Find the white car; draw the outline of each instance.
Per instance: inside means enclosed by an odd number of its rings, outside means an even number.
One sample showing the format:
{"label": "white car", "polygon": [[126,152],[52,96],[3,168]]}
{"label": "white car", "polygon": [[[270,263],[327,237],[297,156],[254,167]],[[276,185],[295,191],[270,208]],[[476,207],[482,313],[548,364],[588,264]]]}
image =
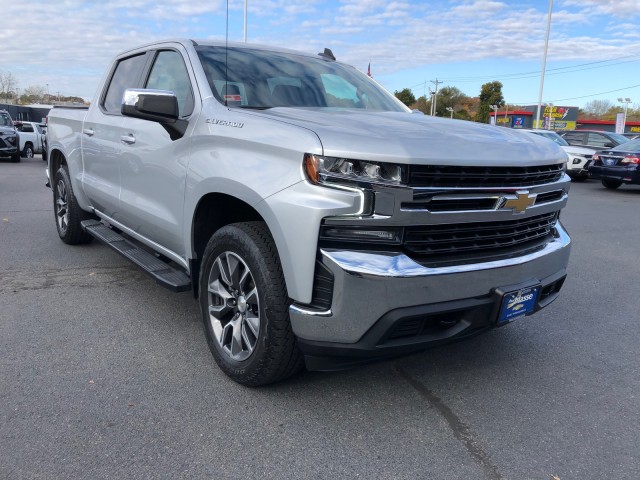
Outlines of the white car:
{"label": "white car", "polygon": [[592,160],[594,150],[589,148],[571,145],[563,138],[555,132],[546,130],[528,130],[523,130],[549,139],[560,145],[567,154],[568,157],[566,173],[575,181],[581,181],[588,178],[588,167]]}

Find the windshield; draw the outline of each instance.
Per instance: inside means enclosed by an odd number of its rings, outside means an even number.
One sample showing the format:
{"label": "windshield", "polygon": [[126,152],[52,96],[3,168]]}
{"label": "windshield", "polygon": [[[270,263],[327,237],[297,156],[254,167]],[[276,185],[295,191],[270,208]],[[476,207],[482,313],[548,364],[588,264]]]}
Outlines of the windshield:
{"label": "windshield", "polygon": [[[352,67],[325,59],[319,56],[317,58],[288,53],[230,47],[226,53],[224,47],[201,46],[196,48],[213,92],[218,100],[232,107],[255,108],[270,108],[279,106],[325,108],[351,108],[381,111],[410,112],[391,95],[366,76]],[[225,57],[228,63],[225,69]]]}
{"label": "windshield", "polygon": [[6,113],[5,112],[1,112],[0,115],[0,126],[13,126],[10,116]]}
{"label": "windshield", "polygon": [[569,146],[568,142],[555,132],[542,132],[536,131],[535,134],[542,136],[551,140],[561,146]]}

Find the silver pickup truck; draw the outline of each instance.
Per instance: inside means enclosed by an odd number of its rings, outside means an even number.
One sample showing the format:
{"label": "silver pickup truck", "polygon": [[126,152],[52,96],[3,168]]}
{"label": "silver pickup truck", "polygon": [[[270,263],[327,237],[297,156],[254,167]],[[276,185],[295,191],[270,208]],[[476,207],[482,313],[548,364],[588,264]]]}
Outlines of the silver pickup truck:
{"label": "silver pickup truck", "polygon": [[563,169],[567,156],[558,146],[543,138],[491,126],[414,114],[365,74],[337,61],[329,48],[317,55],[260,46],[177,40],[150,44],[119,54],[105,76],[89,109],[54,107],[48,119],[49,170],[57,232],[66,244],[86,243],[96,237],[140,266],[161,284],[175,291],[192,290],[200,303],[205,334],[212,354],[222,370],[236,381],[253,387],[286,378],[301,369],[330,370],[413,351],[476,334],[529,315],[553,302],[565,279],[571,240],[558,220],[571,184]]}

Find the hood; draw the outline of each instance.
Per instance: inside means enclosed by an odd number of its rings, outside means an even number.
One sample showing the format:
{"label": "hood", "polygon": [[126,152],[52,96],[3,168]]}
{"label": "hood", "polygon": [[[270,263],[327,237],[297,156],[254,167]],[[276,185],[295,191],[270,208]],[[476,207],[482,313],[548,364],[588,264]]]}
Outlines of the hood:
{"label": "hood", "polygon": [[561,147],[565,152],[574,154],[582,156],[591,156],[594,154],[594,150],[595,149],[578,146],[570,145],[566,145],[568,146],[561,146]]}
{"label": "hood", "polygon": [[560,147],[544,138],[533,135],[526,135],[511,129],[466,121],[399,112],[376,112],[351,110],[305,109],[278,107],[258,112],[265,116],[312,130],[318,135],[323,147],[324,155],[367,160],[414,164],[431,164],[505,166],[519,165],[524,166],[565,162],[567,156]]}
{"label": "hood", "polygon": [[16,133],[16,131],[13,127],[7,126],[0,126],[0,133],[5,136],[12,133]]}

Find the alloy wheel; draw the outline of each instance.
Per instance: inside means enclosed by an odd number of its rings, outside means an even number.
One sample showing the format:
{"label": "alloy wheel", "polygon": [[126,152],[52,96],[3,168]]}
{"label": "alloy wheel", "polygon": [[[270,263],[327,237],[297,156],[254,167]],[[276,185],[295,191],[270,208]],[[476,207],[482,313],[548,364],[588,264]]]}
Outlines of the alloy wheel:
{"label": "alloy wheel", "polygon": [[64,181],[58,181],[56,188],[55,203],[57,224],[61,234],[65,235],[68,225],[69,218],[68,203],[68,193]]}
{"label": "alloy wheel", "polygon": [[212,265],[208,280],[208,307],[209,319],[215,340],[223,352],[236,361],[243,361],[250,357],[256,347],[261,325],[259,296],[253,275],[246,263],[237,254],[228,251],[218,255]]}

